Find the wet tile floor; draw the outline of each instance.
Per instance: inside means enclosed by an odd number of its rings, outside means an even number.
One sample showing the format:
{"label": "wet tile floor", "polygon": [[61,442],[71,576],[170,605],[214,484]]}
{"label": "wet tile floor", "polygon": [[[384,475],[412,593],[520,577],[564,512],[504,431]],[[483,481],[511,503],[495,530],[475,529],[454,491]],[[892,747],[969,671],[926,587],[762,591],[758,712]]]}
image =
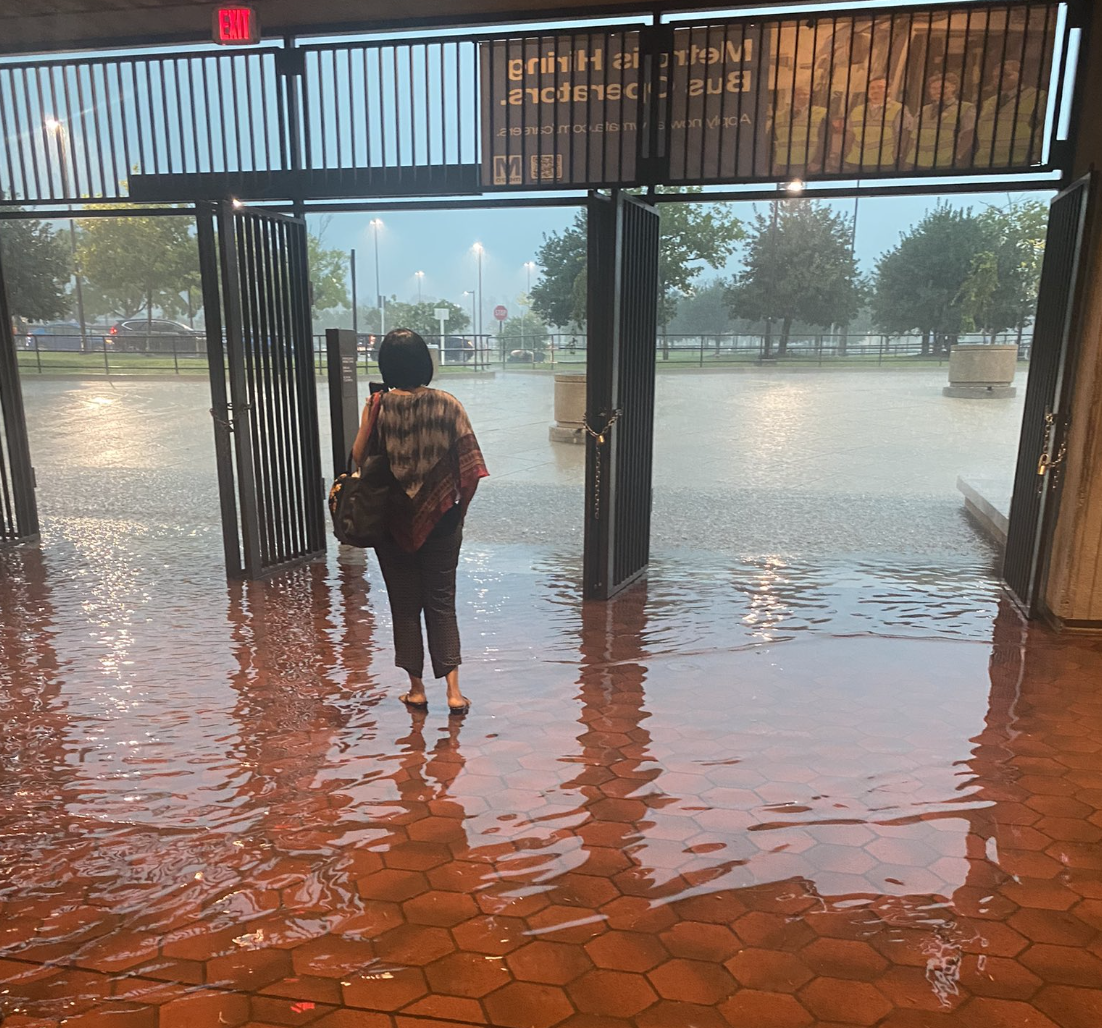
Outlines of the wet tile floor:
{"label": "wet tile floor", "polygon": [[389,628],[376,571],[317,564],[263,584],[226,587],[211,542],[117,526],[94,534],[60,523],[45,548],[0,554],[0,1017],[4,1026],[427,1028],[484,1024],[510,1028],[939,1028],[1098,1028],[1102,1009],[1102,644],[1025,630],[981,568],[923,567],[657,561],[651,582],[605,607],[581,605],[570,559],[520,548],[473,545],[465,553],[460,586],[473,712],[463,721],[406,712],[388,652]]}

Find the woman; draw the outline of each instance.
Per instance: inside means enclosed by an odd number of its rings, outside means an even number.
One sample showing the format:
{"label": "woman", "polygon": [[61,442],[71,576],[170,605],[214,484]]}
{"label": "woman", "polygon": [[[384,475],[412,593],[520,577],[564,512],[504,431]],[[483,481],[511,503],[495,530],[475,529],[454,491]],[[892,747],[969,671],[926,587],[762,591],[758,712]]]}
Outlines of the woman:
{"label": "woman", "polygon": [[471,705],[459,689],[460,644],[455,607],[455,582],[465,514],[480,480],[489,475],[465,410],[458,400],[446,393],[428,388],[433,376],[433,364],[423,337],[409,329],[389,331],[379,347],[378,361],[386,392],[374,395],[366,405],[352,455],[358,465],[367,455],[385,453],[398,486],[389,521],[391,540],[375,548],[386,585],[394,625],[395,663],[409,674],[410,690],[400,698],[412,709],[428,709],[423,678],[424,655],[421,618],[423,612],[434,676],[446,679],[449,713],[464,715]]}

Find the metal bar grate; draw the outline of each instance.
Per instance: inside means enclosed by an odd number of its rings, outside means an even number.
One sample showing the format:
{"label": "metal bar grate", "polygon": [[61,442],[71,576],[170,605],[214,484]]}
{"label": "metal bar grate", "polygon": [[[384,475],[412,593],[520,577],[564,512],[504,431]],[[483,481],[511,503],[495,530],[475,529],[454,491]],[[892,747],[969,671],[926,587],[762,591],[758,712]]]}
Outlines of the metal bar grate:
{"label": "metal bar grate", "polygon": [[1059,463],[1050,471],[1042,457],[1055,458],[1067,427],[1069,415],[1065,371],[1075,359],[1073,322],[1087,211],[1091,190],[1089,180],[1081,180],[1057,197],[1051,207],[1030,357],[1030,369],[1003,571],[1004,581],[1028,615],[1035,616],[1043,599],[1046,554],[1044,543],[1053,533],[1045,530],[1053,515],[1061,480]]}
{"label": "metal bar grate", "polygon": [[604,439],[587,439],[587,482],[585,551],[585,591],[587,598],[608,599],[644,572],[649,562],[653,452],[659,244],[659,216],[653,208],[620,192],[614,200],[595,194],[589,202],[589,331],[587,355],[587,418],[594,431]]}
{"label": "metal bar grate", "polygon": [[6,203],[33,203],[125,200],[130,197],[129,178],[138,175],[181,175],[284,171],[280,153],[272,151],[269,139],[281,117],[275,48],[239,53],[173,52],[168,55],[109,57],[0,65],[0,127],[3,131],[5,153],[0,162],[0,191]]}
{"label": "metal bar grate", "polygon": [[29,541],[37,537],[39,531],[35,492],[35,478],[31,461],[12,325],[4,282],[3,269],[0,265],[0,545]]}
{"label": "metal bar grate", "polygon": [[0,205],[96,201],[220,199],[231,191],[256,199],[451,194],[501,190],[741,183],[793,178],[835,180],[1041,173],[1054,170],[1060,104],[1074,19],[1067,1],[1018,0],[777,15],[702,16],[660,25],[589,26],[524,35],[503,33],[416,39],[407,37],[225,53],[191,50],[0,64]]}
{"label": "metal bar grate", "polygon": [[[215,318],[208,315],[211,383],[227,568],[230,575],[257,578],[324,552],[323,489],[309,302],[306,228],[303,219],[216,204],[199,209],[200,244],[205,302],[214,304]],[[222,324],[225,328],[225,362],[222,356]]]}

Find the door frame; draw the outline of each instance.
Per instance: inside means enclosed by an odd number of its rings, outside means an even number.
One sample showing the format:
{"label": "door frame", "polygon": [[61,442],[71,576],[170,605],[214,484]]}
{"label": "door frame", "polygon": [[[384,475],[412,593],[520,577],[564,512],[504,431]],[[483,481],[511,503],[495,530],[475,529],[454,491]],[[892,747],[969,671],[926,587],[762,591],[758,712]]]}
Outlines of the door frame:
{"label": "door frame", "polygon": [[[0,501],[4,506],[0,523],[0,545],[15,545],[39,541],[40,533],[36,496],[36,478],[31,456],[15,339],[2,266],[0,262],[0,412],[7,455],[7,467],[0,451]],[[2,529],[6,525],[15,531],[9,532]]]}
{"label": "door frame", "polygon": [[[645,575],[649,564],[653,467],[654,407],[658,265],[660,242],[655,246],[652,297],[654,309],[640,329],[637,310],[625,306],[625,289],[639,285],[639,276],[633,263],[640,255],[625,245],[626,211],[630,205],[642,208],[658,219],[656,206],[640,198],[617,190],[609,194],[591,192],[587,205],[588,280],[587,285],[587,358],[585,534],[583,569],[583,598],[607,601]],[[651,366],[640,374],[649,374],[649,387],[645,396],[625,396],[624,360],[637,356],[625,350],[633,330],[647,335]],[[646,536],[635,540],[639,552],[625,569],[621,535],[629,527]],[[622,497],[621,469],[625,459],[634,462],[629,470],[644,480],[633,482],[637,496]],[[635,404],[626,424],[621,421],[624,401]],[[623,516],[636,516],[640,522],[627,526],[618,523]],[[635,428],[637,438],[625,439],[626,429]],[[649,441],[641,448],[630,444],[645,437]],[[645,425],[632,425],[631,419],[642,416]],[[632,505],[625,515],[624,502]]]}
{"label": "door frame", "polygon": [[[1004,558],[1004,588],[1014,604],[1030,620],[1050,616],[1046,593],[1056,527],[1062,498],[1066,454],[1082,325],[1082,302],[1090,236],[1090,222],[1098,205],[1099,175],[1093,171],[1066,186],[1053,199],[1049,208],[1079,192],[1080,206],[1075,218],[1075,240],[1070,262],[1070,285],[1055,357],[1056,363],[1050,398],[1033,392],[1046,387],[1038,378],[1030,377],[1022,426],[1006,550],[1007,557],[1013,556],[1014,541],[1027,550],[1028,575],[1023,595],[1006,579]],[[1018,490],[1037,490],[1038,504],[1035,522],[1017,533],[1018,519],[1029,516],[1028,502]],[[1036,336],[1031,351],[1031,366],[1037,355]],[[1047,297],[1038,296],[1038,310]],[[1043,268],[1041,290],[1045,288]]]}

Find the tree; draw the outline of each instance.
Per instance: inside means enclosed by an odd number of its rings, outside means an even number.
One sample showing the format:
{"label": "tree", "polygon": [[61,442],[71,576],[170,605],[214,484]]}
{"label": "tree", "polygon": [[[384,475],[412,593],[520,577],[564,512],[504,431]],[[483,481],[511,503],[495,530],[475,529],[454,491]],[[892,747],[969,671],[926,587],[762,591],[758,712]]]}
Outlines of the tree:
{"label": "tree", "polygon": [[312,287],[313,309],[317,312],[350,307],[350,298],[348,288],[348,270],[349,254],[342,250],[325,248],[322,241],[330,219],[324,219],[317,233],[309,232],[307,244],[309,273]]}
{"label": "tree", "polygon": [[733,316],[767,321],[765,354],[771,354],[771,320],[781,320],[779,352],[785,354],[793,323],[799,321],[821,327],[848,322],[861,307],[863,291],[851,242],[852,222],[845,216],[832,210],[829,206],[804,199],[774,201],[769,215],[757,211],[742,269],[727,293],[728,305]]}
{"label": "tree", "polygon": [[995,332],[1011,328],[1021,329],[1034,317],[1040,280],[1048,221],[1048,205],[1042,200],[1009,201],[1004,207],[989,207],[977,217],[991,238],[989,245],[997,260],[998,283],[992,298],[987,322],[983,327]]}
{"label": "tree", "polygon": [[[318,329],[338,328],[350,330],[354,327],[351,307],[337,307],[332,309],[314,310],[314,322]],[[381,321],[378,308],[361,305],[358,308],[358,315],[356,327],[360,334],[379,334]]]}
{"label": "tree", "polygon": [[502,324],[501,335],[505,350],[518,348],[534,350],[543,350],[549,335],[548,327],[538,315],[530,310],[519,316],[513,316]]}
{"label": "tree", "polygon": [[[661,229],[659,265],[659,324],[666,325],[675,313],[679,298],[690,291],[695,280],[707,266],[718,268],[724,266],[744,232],[740,221],[734,217],[729,204],[675,202],[660,207]],[[542,278],[531,290],[532,310],[548,324],[564,327],[581,326],[586,320],[587,246],[586,214],[582,211],[576,215],[573,225],[563,231],[546,235],[535,259],[542,269]]]}
{"label": "tree", "polygon": [[542,277],[530,290],[531,310],[547,323],[562,327],[584,325],[586,318],[586,291],[587,245],[586,215],[584,209],[576,214],[573,224],[563,231],[544,235],[544,240],[536,255],[536,261],[542,269]]}
{"label": "tree", "polygon": [[696,287],[678,302],[676,313],[668,326],[673,333],[696,336],[717,335],[731,331],[731,315],[726,301],[728,283],[719,277]]}
{"label": "tree", "polygon": [[113,316],[123,319],[132,318],[144,310],[151,321],[154,307],[177,311],[181,296],[189,283],[197,280],[198,256],[189,218],[173,216],[151,217],[151,216],[79,219],[78,256],[86,282],[85,305],[88,316]]}
{"label": "tree", "polygon": [[72,272],[70,244],[49,225],[37,220],[12,219],[6,222],[0,232],[0,253],[12,316],[28,320],[47,321],[66,315],[72,308],[67,288]]}
{"label": "tree", "polygon": [[[658,323],[665,327],[676,313],[680,299],[691,292],[696,278],[708,267],[718,269],[725,266],[737,243],[747,236],[742,224],[731,212],[731,205],[723,203],[697,203],[673,202],[660,205],[661,233],[659,267],[659,300]],[[698,188],[683,189],[679,192],[700,192]]]}
{"label": "tree", "polygon": [[907,233],[901,235],[900,243],[881,257],[877,266],[871,306],[874,320],[883,331],[901,333],[916,330],[923,334],[923,354],[929,354],[931,339],[935,354],[951,345],[965,328],[965,316],[976,316],[985,321],[992,305],[992,257],[995,244],[991,233],[969,208],[956,210],[940,203]]}
{"label": "tree", "polygon": [[445,334],[460,334],[470,327],[470,314],[460,305],[447,301],[427,301],[419,303],[402,303],[393,298],[386,305],[386,325],[388,330],[396,328],[409,328],[424,336],[438,336],[440,332],[440,323],[434,313],[437,308],[447,308],[450,313],[445,325]]}
{"label": "tree", "polygon": [[960,310],[962,330],[968,332],[986,329],[992,322],[1000,281],[998,257],[988,249],[974,255],[968,277],[962,285],[956,301]]}

